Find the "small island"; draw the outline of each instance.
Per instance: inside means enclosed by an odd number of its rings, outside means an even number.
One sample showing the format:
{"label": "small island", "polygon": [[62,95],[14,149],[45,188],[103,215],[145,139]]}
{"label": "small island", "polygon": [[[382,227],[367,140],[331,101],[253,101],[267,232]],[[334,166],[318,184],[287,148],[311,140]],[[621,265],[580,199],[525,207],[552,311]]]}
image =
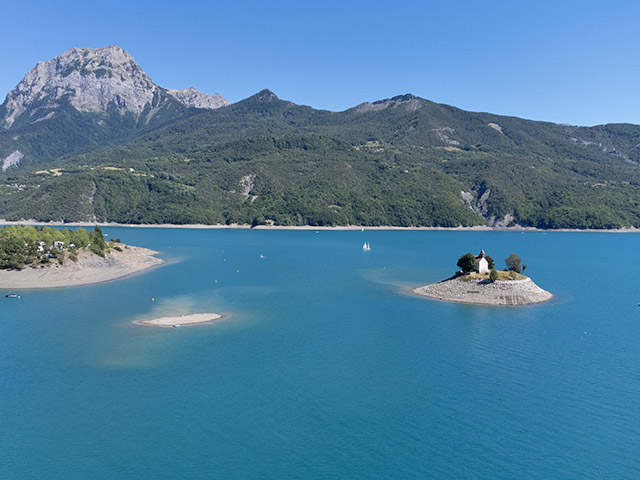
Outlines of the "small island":
{"label": "small island", "polygon": [[142,320],[131,322],[139,325],[143,325],[159,327],[171,327],[176,328],[184,326],[189,326],[198,324],[207,323],[222,319],[222,315],[214,313],[202,313],[198,314],[171,316],[145,320]]}
{"label": "small island", "polygon": [[419,295],[443,301],[484,305],[508,306],[529,305],[545,302],[554,297],[551,293],[539,287],[529,278],[522,274],[527,267],[516,254],[512,253],[505,260],[507,267],[502,271],[495,270],[493,259],[482,250],[478,256],[468,253],[459,258],[457,266],[461,269],[452,277],[440,282],[413,289],[413,292]]}
{"label": "small island", "polygon": [[164,263],[161,259],[154,257],[157,252],[144,248],[125,245],[118,238],[105,242],[104,235],[99,227],[90,232],[82,228],[72,229],[57,229],[50,227],[18,226],[0,227],[0,289],[9,289],[13,290],[70,287],[104,282],[121,278]]}

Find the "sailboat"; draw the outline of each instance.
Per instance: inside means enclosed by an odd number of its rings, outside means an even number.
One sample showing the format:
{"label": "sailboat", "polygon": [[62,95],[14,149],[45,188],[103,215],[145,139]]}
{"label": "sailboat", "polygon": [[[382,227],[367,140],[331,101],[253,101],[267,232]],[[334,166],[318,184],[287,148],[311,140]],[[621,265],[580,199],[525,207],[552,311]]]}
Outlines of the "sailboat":
{"label": "sailboat", "polygon": [[368,242],[365,242],[363,245],[362,250],[366,252],[371,250],[371,248]]}

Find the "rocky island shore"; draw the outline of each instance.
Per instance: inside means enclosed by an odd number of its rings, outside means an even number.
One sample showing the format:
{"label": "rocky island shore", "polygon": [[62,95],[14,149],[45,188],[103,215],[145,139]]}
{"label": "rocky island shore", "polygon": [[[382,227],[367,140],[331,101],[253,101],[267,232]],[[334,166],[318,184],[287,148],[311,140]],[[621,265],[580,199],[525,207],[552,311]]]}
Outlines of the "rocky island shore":
{"label": "rocky island shore", "polygon": [[551,293],[541,288],[528,278],[513,280],[491,282],[486,279],[467,278],[461,276],[413,289],[413,292],[419,295],[443,301],[484,305],[509,306],[529,305],[545,302],[554,297]]}
{"label": "rocky island shore", "polygon": [[162,264],[162,260],[154,256],[157,252],[142,247],[124,246],[121,251],[111,250],[102,257],[87,251],[78,252],[77,261],[67,261],[62,264],[53,262],[45,266],[27,267],[20,270],[0,270],[0,289],[16,290],[69,287],[106,282],[134,274]]}

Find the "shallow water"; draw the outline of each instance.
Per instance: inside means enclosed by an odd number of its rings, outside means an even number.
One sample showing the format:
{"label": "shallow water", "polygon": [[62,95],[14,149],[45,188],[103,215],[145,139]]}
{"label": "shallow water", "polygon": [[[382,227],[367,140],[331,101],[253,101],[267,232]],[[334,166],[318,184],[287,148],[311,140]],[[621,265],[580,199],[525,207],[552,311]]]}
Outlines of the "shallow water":
{"label": "shallow water", "polygon": [[[431,478],[637,478],[640,467],[640,354],[640,294],[635,282],[639,235],[633,234],[410,231],[283,231],[103,228],[111,236],[160,251],[167,265],[123,280],[80,288],[20,292],[21,299],[0,298],[0,478]],[[484,249],[500,266],[511,251],[519,253],[536,283],[556,295],[550,303],[527,307],[486,307],[444,303],[410,295],[408,287],[434,282],[452,274],[459,255]],[[195,312],[223,312],[225,321],[178,329],[151,328],[130,323],[143,318]],[[371,243],[371,253],[360,250],[365,240]]]}

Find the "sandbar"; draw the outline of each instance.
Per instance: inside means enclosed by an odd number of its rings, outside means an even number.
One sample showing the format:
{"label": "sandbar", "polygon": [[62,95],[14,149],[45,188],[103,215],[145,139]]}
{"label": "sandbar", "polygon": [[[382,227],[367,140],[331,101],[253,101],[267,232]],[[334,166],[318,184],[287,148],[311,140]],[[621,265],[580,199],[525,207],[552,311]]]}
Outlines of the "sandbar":
{"label": "sandbar", "polygon": [[531,305],[548,301],[553,297],[551,293],[539,287],[529,278],[518,280],[490,282],[486,280],[464,280],[458,277],[413,289],[413,293],[441,301],[482,305],[509,306]]}
{"label": "sandbar", "polygon": [[222,315],[214,313],[201,313],[196,314],[173,316],[168,316],[154,319],[142,320],[131,322],[136,324],[143,325],[161,327],[169,327],[186,326],[211,322],[221,319]]}
{"label": "sandbar", "polygon": [[0,289],[18,290],[55,288],[70,287],[93,284],[119,279],[151,268],[162,264],[163,260],[153,256],[159,253],[152,250],[140,247],[121,245],[122,251],[112,250],[105,254],[104,258],[87,251],[79,251],[77,263],[68,259],[61,265],[54,261],[44,267],[27,267],[21,270],[0,270]]}

